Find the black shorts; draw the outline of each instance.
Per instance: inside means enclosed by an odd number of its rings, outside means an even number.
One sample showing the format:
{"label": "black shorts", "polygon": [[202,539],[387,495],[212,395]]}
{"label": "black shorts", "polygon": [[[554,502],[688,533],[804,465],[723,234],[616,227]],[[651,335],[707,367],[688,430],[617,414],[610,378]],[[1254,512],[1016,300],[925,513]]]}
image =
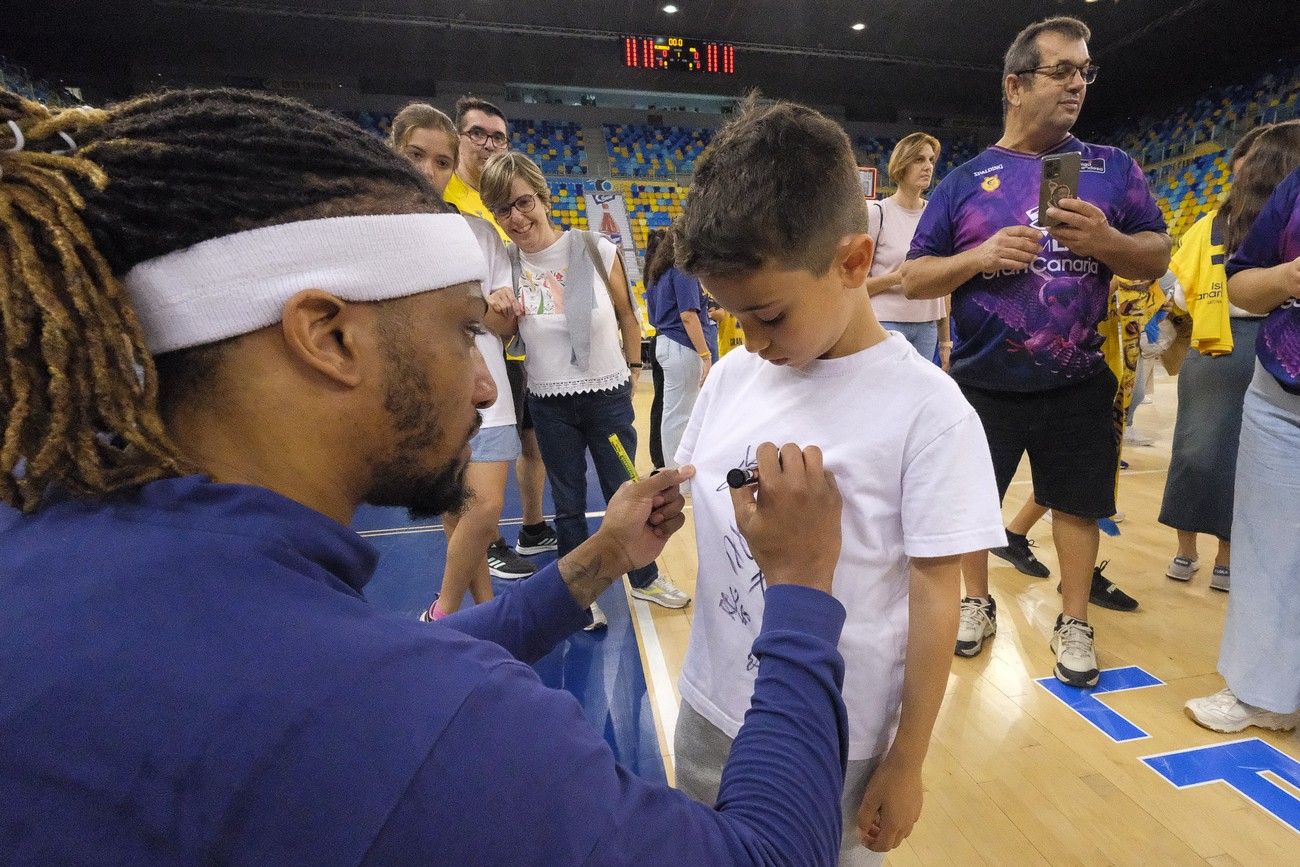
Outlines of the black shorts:
{"label": "black shorts", "polygon": [[1109,369],[1087,381],[1046,392],[1021,393],[991,391],[962,384],[960,388],[981,419],[987,436],[1000,498],[1004,496],[1024,454],[1028,452],[1035,499],[1042,506],[1081,518],[1100,519],[1115,514],[1115,493],[1119,456],[1119,437],[1113,419],[1113,406],[1118,382]]}
{"label": "black shorts", "polygon": [[506,358],[505,365],[514,403],[517,424],[520,430],[530,430],[534,427],[528,407],[526,392],[526,383],[525,362]]}

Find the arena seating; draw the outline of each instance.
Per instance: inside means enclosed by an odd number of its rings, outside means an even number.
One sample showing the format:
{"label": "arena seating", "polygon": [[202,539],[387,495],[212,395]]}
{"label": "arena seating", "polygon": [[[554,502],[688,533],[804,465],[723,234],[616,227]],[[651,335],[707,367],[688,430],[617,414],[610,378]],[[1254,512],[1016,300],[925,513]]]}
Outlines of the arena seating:
{"label": "arena seating", "polygon": [[713,131],[706,129],[654,126],[634,124],[607,124],[603,127],[612,174],[616,176],[644,178],[689,175],[694,169],[695,161],[711,140]]}
{"label": "arena seating", "polygon": [[1300,97],[1300,65],[1275,69],[1257,78],[1252,84],[1217,87],[1198,97],[1189,108],[1178,110],[1163,119],[1144,118],[1119,128],[1105,139],[1117,143],[1144,165],[1172,234],[1177,238],[1199,218],[1220,206],[1231,185],[1227,160],[1232,145],[1243,131],[1258,124],[1295,118]]}
{"label": "arena seating", "polygon": [[572,176],[588,174],[584,136],[580,124],[572,122],[538,121],[520,119],[511,121],[511,149],[526,154],[536,161],[546,175]]}
{"label": "arena seating", "polygon": [[581,181],[571,181],[548,179],[552,209],[552,216],[555,221],[567,229],[588,229],[588,222],[586,212],[586,202]]}
{"label": "arena seating", "polygon": [[618,187],[625,200],[634,241],[638,250],[644,251],[650,229],[666,228],[682,213],[682,206],[688,188],[674,183],[645,184],[633,181],[620,183]]}

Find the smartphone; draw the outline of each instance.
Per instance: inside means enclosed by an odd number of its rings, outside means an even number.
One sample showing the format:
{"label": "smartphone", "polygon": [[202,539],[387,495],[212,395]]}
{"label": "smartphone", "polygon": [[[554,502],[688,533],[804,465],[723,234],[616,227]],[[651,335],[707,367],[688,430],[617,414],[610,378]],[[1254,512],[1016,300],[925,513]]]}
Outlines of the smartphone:
{"label": "smartphone", "polygon": [[1059,221],[1049,218],[1046,213],[1049,207],[1058,206],[1062,198],[1077,198],[1081,161],[1081,155],[1077,151],[1042,157],[1038,224],[1043,227],[1058,225]]}

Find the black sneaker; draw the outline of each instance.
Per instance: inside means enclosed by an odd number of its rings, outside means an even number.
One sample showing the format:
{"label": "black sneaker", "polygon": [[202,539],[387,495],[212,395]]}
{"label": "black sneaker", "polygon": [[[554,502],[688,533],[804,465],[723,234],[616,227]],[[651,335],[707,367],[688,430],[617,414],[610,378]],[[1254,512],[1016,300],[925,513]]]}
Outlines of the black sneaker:
{"label": "black sneaker", "polygon": [[1051,573],[1047,566],[1037,559],[1030,548],[1035,544],[1026,537],[1007,530],[1008,546],[989,549],[990,553],[1010,563],[1021,573],[1038,578],[1048,578]]}
{"label": "black sneaker", "polygon": [[533,532],[527,527],[521,528],[517,543],[514,549],[519,555],[532,555],[556,551],[558,547],[558,538],[554,530],[550,525],[543,523],[540,531]]}
{"label": "black sneaker", "polygon": [[487,559],[490,575],[507,580],[517,580],[529,577],[536,572],[537,567],[531,562],[516,554],[508,545],[503,538],[499,539],[490,545],[487,551]]}
{"label": "black sneaker", "polygon": [[[1104,576],[1103,571],[1110,561],[1106,560],[1094,568],[1090,592],[1090,602],[1101,607],[1122,612],[1130,612],[1136,610],[1139,606],[1138,601],[1124,592],[1116,585]],[[1058,582],[1058,594],[1061,590],[1061,586]]]}

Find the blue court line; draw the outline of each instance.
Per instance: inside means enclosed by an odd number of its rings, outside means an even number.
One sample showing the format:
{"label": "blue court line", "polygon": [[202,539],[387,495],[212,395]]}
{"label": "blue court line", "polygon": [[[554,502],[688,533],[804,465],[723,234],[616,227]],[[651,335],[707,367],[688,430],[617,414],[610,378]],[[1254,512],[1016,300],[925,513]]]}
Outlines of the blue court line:
{"label": "blue court line", "polygon": [[1149,734],[1120,714],[1097,700],[1098,695],[1162,685],[1162,681],[1137,666],[1101,670],[1098,685],[1091,688],[1070,687],[1053,676],[1034,681],[1113,741],[1119,743],[1148,738]]}
{"label": "blue court line", "polygon": [[1300,762],[1257,737],[1143,757],[1141,761],[1177,788],[1184,789],[1218,783],[1224,783],[1300,835],[1300,799],[1262,774],[1269,771],[1300,789]]}

